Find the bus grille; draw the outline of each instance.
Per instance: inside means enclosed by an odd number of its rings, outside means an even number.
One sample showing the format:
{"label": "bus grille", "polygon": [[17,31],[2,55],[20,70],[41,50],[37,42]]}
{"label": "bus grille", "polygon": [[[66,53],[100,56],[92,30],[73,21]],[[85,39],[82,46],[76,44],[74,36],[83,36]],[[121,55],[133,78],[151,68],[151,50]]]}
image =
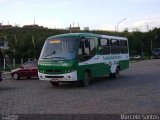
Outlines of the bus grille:
{"label": "bus grille", "polygon": [[52,73],[50,74],[55,73],[62,73],[64,71],[60,70],[46,70],[47,73]]}
{"label": "bus grille", "polygon": [[64,78],[64,76],[44,76],[47,78]]}

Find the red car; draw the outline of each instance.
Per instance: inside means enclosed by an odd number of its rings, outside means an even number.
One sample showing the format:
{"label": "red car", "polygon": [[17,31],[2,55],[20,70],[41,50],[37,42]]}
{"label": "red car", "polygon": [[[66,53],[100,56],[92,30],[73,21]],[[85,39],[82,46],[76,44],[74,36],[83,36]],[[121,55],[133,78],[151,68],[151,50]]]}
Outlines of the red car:
{"label": "red car", "polygon": [[38,69],[37,65],[39,63],[36,61],[31,61],[24,63],[21,67],[11,70],[11,76],[14,77],[12,78],[16,80],[22,78],[20,77],[25,77],[29,78],[34,77],[38,77]]}

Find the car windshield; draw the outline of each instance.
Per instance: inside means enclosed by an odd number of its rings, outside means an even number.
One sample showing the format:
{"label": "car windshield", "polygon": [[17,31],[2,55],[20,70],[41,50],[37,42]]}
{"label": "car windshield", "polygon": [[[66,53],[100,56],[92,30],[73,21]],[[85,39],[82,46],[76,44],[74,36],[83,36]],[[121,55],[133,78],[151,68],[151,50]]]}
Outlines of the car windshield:
{"label": "car windshield", "polygon": [[78,42],[77,40],[79,39],[76,37],[66,37],[64,38],[58,38],[50,39],[46,40],[46,41],[43,47],[40,57],[40,59],[46,59],[61,60],[69,60],[75,58]]}
{"label": "car windshield", "polygon": [[160,49],[159,48],[157,48],[153,50],[155,51],[153,52],[160,52]]}
{"label": "car windshield", "polygon": [[35,61],[29,61],[31,62],[27,62],[22,65],[22,67],[26,68],[33,67],[37,67],[37,62]]}

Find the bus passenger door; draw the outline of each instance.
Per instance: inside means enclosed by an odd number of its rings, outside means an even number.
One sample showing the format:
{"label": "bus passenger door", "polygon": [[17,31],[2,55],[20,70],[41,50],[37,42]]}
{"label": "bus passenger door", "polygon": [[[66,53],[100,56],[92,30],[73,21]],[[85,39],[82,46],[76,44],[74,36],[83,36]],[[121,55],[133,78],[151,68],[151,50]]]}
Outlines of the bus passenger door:
{"label": "bus passenger door", "polygon": [[98,57],[96,56],[97,46],[97,38],[92,38],[88,37],[90,38],[82,38],[80,41],[80,43],[78,53],[78,59],[80,71],[84,72],[86,69],[91,71],[91,74],[94,75],[96,73],[98,68],[97,67],[97,59],[94,59]]}
{"label": "bus passenger door", "polygon": [[96,55],[96,40],[93,38],[84,38],[80,40],[80,43],[78,53],[78,59],[79,63],[88,61],[90,59],[94,56]]}

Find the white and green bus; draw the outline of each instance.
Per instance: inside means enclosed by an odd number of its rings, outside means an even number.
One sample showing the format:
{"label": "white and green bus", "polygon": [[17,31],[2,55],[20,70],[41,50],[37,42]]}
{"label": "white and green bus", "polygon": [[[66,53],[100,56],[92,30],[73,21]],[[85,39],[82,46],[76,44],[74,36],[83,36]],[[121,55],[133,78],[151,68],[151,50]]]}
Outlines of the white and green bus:
{"label": "white and green bus", "polygon": [[83,86],[88,86],[90,80],[94,77],[99,77],[107,75],[107,74],[116,79],[119,77],[119,72],[128,68],[129,68],[129,57],[128,42],[127,38],[121,37],[94,34],[90,33],[68,33],[70,34],[65,34],[54,36],[47,38],[42,49],[40,57],[38,63],[38,75],[40,80],[43,80],[50,81],[52,85],[58,85],[60,81],[61,82],[77,81],[81,81]]}

